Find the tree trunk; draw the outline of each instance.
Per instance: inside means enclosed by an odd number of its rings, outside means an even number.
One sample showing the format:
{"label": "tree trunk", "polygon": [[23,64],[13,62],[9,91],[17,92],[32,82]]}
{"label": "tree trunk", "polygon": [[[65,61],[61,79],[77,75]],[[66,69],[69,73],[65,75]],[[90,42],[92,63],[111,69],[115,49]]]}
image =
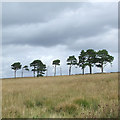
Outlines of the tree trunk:
{"label": "tree trunk", "polygon": [[84,75],[84,67],[82,70],[82,74]]}
{"label": "tree trunk", "polygon": [[56,76],[56,64],[55,67],[54,76]]}
{"label": "tree trunk", "polygon": [[14,75],[16,79],[16,69]]}
{"label": "tree trunk", "polygon": [[103,63],[101,66],[101,71],[103,74]]}
{"label": "tree trunk", "polygon": [[69,75],[71,75],[71,66],[70,64],[69,71]]}
{"label": "tree trunk", "polygon": [[92,66],[91,65],[89,66],[90,70],[90,74],[92,74]]}
{"label": "tree trunk", "polygon": [[35,65],[34,67],[34,71],[33,72],[35,78]]}
{"label": "tree trunk", "polygon": [[37,77],[39,77],[39,71],[37,71]]}
{"label": "tree trunk", "polygon": [[35,78],[35,71],[33,71],[34,76]]}
{"label": "tree trunk", "polygon": [[21,77],[23,77],[23,67],[22,69],[22,73]]}

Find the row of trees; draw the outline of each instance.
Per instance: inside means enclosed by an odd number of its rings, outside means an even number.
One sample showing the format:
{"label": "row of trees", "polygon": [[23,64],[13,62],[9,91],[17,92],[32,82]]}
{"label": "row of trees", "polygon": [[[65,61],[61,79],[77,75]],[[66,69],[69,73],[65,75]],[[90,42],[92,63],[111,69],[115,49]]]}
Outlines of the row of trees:
{"label": "row of trees", "polygon": [[[101,68],[101,72],[103,73],[103,69],[106,64],[108,63],[112,64],[112,62],[114,59],[114,57],[108,54],[108,51],[104,49],[103,50],[95,51],[92,49],[87,49],[89,50],[84,51],[86,50],[81,50],[80,55],[78,57],[78,61],[74,55],[73,56],[69,56],[67,59],[67,65],[69,65],[69,75],[71,75],[71,72],[72,66],[79,66],[82,70],[82,74],[84,74],[85,68],[87,66],[89,66],[90,74],[92,74],[92,67],[95,66]],[[30,67],[32,67],[32,70],[35,78],[35,73],[37,73],[37,77],[42,76],[46,73],[44,72],[47,71],[46,65],[41,62],[43,61],[39,60],[34,60],[31,64],[30,62]],[[15,78],[16,76],[16,71],[22,68],[22,78],[23,76],[23,71],[25,70],[29,71],[28,67],[26,64],[23,68],[22,65],[21,66],[20,62],[17,62],[13,64],[12,63],[11,67],[15,72]],[[56,76],[56,68],[59,64],[60,66],[60,60],[58,59],[54,60],[53,59],[52,65],[54,65],[54,76]]]}
{"label": "row of trees", "polygon": [[69,56],[69,58],[67,60],[68,63],[66,63],[70,66],[69,69],[69,76],[71,73],[71,69],[73,65],[79,65],[77,66],[81,67],[82,71],[82,74],[84,74],[84,70],[86,66],[89,66],[90,74],[92,74],[92,68],[95,64],[95,66],[101,68],[101,72],[103,73],[103,69],[106,64],[108,63],[112,64],[112,62],[114,59],[114,57],[110,55],[109,55],[107,50],[101,50],[97,51],[97,52],[92,49],[88,49],[87,51],[82,50],[79,56],[78,55],[79,60],[77,63],[77,58],[76,60],[75,56]]}

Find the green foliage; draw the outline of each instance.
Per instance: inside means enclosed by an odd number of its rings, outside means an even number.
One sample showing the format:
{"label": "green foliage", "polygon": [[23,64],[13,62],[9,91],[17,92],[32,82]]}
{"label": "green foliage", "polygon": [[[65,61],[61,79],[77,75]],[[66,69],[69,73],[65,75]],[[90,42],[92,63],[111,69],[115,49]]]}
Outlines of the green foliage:
{"label": "green foliage", "polygon": [[69,56],[69,58],[67,60],[67,65],[77,65],[77,58],[76,60],[75,56]]}
{"label": "green foliage", "polygon": [[26,64],[23,68],[24,70],[29,71],[29,70],[27,65]]}
{"label": "green foliage", "polygon": [[85,65],[86,59],[86,53],[83,49],[80,54],[80,56],[78,56],[79,60],[79,61],[78,65],[83,68],[85,68],[86,64]]}
{"label": "green foliage", "polygon": [[95,54],[97,55],[96,62],[96,66],[101,68],[102,73],[103,71],[103,65],[106,65],[108,63],[112,64],[112,62],[114,59],[114,57],[109,55],[107,50],[103,49],[104,50],[100,50]]}
{"label": "green foliage", "polygon": [[[37,74],[37,77],[43,77],[43,75],[41,74]],[[43,74],[44,74],[44,73],[43,72]]]}
{"label": "green foliage", "polygon": [[42,75],[46,73],[44,73],[46,70],[46,65],[41,62],[42,63],[38,64],[37,69],[37,74],[38,72],[37,76],[44,76]]}
{"label": "green foliage", "polygon": [[52,64],[55,65],[60,65],[60,61],[61,60],[57,59],[55,60],[54,60]]}
{"label": "green foliage", "polygon": [[103,72],[103,65],[107,65],[105,64],[110,63],[112,64],[112,62],[114,59],[114,57],[109,55],[107,50],[100,50],[97,52],[92,49],[89,49],[85,52],[83,49],[81,52],[79,57],[78,55],[79,60],[78,64],[80,68],[81,67],[83,71],[83,75],[84,73],[84,68],[87,66],[89,66],[90,71],[90,75],[92,72],[92,68],[95,64],[97,67],[100,67],[102,72]]}
{"label": "green foliage", "polygon": [[53,61],[52,64],[55,65],[55,69],[54,76],[56,75],[56,66],[59,65],[60,65],[60,61],[61,60],[57,59]]}
{"label": "green foliage", "polygon": [[95,60],[96,56],[96,52],[92,49],[88,49],[86,52],[86,58],[87,56],[86,65],[88,65],[90,69],[90,75],[92,72],[92,68],[96,61]]}
{"label": "green foliage", "polygon": [[34,60],[31,64],[30,62],[30,67],[33,67],[32,72],[33,70],[34,77],[35,77],[36,65],[36,60]]}
{"label": "green foliage", "polygon": [[21,69],[22,64],[21,66],[20,62],[15,62],[17,63],[13,63],[11,66],[11,70],[12,68],[15,72],[15,79],[16,77],[16,71],[20,69]]}
{"label": "green foliage", "polygon": [[86,66],[89,66],[90,70],[90,75],[92,72],[92,68],[93,66],[96,62],[96,53],[93,49],[89,49],[85,52],[86,51],[82,50],[79,56],[78,57],[79,59],[78,66],[82,68],[83,72],[84,75],[84,70]]}
{"label": "green foliage", "polygon": [[46,70],[46,65],[41,62],[43,61],[39,60],[34,60],[31,64],[30,62],[30,66],[34,68],[32,70],[34,73],[34,78],[35,76],[35,72],[37,72],[37,77],[42,76],[44,76],[42,75],[46,73],[44,73]]}
{"label": "green foliage", "polygon": [[71,68],[73,65],[77,65],[77,60],[74,55],[73,56],[69,56],[69,58],[67,60],[67,65],[71,66],[69,68],[69,75],[71,75]]}
{"label": "green foliage", "polygon": [[79,59],[78,66],[82,68],[83,72],[84,75],[84,68],[87,66],[86,61],[86,53],[83,49],[78,57]]}
{"label": "green foliage", "polygon": [[90,106],[90,104],[87,100],[83,99],[78,99],[74,101],[74,102],[80,106],[84,107],[85,108],[89,108]]}
{"label": "green foliage", "polygon": [[13,64],[12,63],[11,67],[13,70],[17,70],[21,69],[22,64],[21,66],[20,62],[17,62]]}

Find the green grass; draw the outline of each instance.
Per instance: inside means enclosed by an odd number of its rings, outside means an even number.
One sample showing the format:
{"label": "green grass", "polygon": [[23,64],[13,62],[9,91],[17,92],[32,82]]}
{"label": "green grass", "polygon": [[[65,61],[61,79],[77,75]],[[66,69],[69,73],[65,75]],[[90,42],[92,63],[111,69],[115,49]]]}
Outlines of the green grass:
{"label": "green grass", "polygon": [[2,117],[5,118],[116,118],[118,115],[118,73],[112,73],[108,74],[102,74],[82,75],[62,76],[50,77],[28,78],[6,79],[2,80],[2,96]]}
{"label": "green grass", "polygon": [[90,104],[87,100],[81,99],[76,99],[78,100],[74,100],[76,101],[74,102],[80,106],[84,107],[85,108],[90,108]]}

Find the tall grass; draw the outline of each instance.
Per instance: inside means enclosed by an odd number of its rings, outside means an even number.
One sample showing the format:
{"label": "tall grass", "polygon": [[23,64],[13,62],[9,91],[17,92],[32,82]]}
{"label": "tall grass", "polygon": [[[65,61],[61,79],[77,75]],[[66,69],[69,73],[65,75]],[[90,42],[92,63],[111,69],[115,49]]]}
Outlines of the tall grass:
{"label": "tall grass", "polygon": [[116,118],[118,115],[118,73],[112,73],[110,74],[104,74],[82,75],[62,76],[50,77],[28,78],[6,79],[2,80],[3,93],[2,102],[3,100],[2,107],[2,117],[5,118]]}

